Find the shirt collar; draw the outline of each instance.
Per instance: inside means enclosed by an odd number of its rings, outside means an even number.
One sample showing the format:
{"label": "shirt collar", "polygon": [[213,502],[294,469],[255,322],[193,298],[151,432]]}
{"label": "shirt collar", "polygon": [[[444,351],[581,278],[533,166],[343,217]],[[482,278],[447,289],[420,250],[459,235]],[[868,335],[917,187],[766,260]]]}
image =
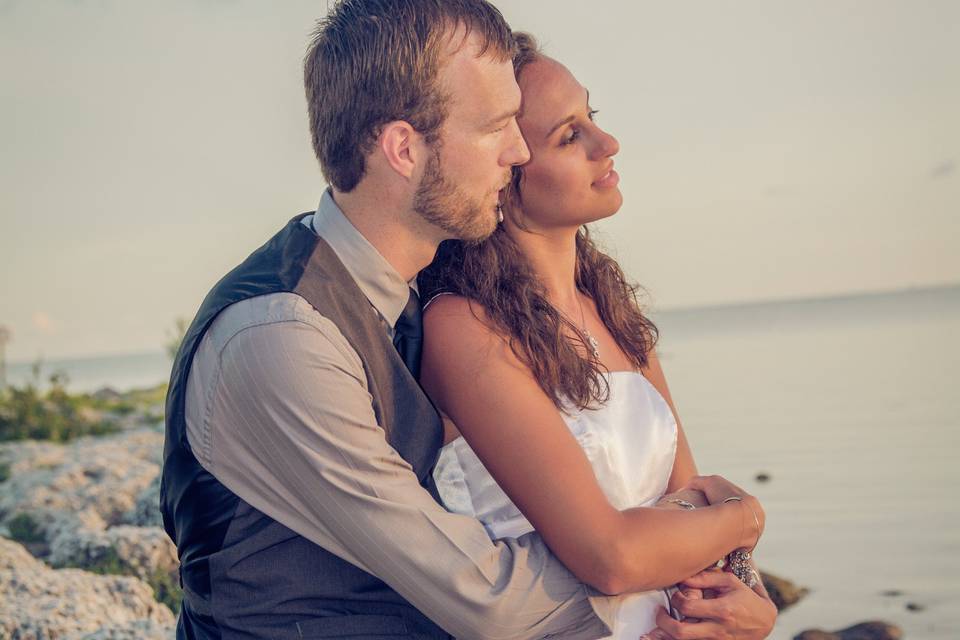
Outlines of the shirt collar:
{"label": "shirt collar", "polygon": [[324,193],[312,221],[313,230],[329,244],[368,300],[390,326],[394,327],[409,298],[410,285],[399,275],[393,267],[357,229],[343,213],[334,200],[331,192],[328,188]]}

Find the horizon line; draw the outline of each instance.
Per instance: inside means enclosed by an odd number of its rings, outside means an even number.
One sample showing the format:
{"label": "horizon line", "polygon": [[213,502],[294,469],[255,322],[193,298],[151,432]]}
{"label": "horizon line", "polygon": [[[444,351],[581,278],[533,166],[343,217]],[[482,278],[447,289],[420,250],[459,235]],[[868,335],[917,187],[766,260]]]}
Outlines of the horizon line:
{"label": "horizon line", "polygon": [[[800,304],[816,302],[844,300],[956,289],[960,288],[960,281],[946,283],[913,285],[891,289],[864,290],[822,295],[811,295],[788,298],[769,298],[728,302],[660,307],[651,306],[650,315],[666,314],[766,306],[785,304]],[[156,349],[150,349],[121,352],[94,353],[49,357],[41,355],[32,359],[12,359],[7,361],[7,367],[24,365],[31,366],[39,361],[42,367],[46,363],[61,363],[75,361],[97,359],[126,358],[138,356],[154,356],[165,355],[163,346]]]}
{"label": "horizon line", "polygon": [[916,293],[941,291],[952,289],[960,289],[960,281],[942,283],[911,285],[889,289],[873,289],[816,295],[804,295],[796,297],[751,299],[729,302],[671,306],[656,308],[650,315],[656,315],[660,313],[681,313],[686,312],[768,306],[784,304],[799,304],[829,301],[835,301]]}

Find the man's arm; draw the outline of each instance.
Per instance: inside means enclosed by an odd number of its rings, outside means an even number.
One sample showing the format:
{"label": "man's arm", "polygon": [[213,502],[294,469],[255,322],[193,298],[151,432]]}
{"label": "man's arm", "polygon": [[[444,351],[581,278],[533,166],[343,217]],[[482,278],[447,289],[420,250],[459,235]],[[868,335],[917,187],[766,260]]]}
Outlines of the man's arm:
{"label": "man's arm", "polygon": [[[454,636],[481,638],[533,638],[555,633],[574,638],[597,638],[609,632],[592,607],[588,590],[555,559],[537,536],[491,542],[479,521],[444,511],[420,485],[409,464],[387,443],[383,429],[376,422],[361,362],[335,325],[301,303],[294,317],[227,328],[231,335],[214,337],[193,369],[207,369],[215,352],[216,372],[197,378],[215,380],[213,388],[188,390],[188,401],[203,405],[201,431],[207,435],[200,462],[224,485],[254,507],[313,542],[385,581],[417,608]],[[605,600],[597,599],[598,610],[604,611]]]}

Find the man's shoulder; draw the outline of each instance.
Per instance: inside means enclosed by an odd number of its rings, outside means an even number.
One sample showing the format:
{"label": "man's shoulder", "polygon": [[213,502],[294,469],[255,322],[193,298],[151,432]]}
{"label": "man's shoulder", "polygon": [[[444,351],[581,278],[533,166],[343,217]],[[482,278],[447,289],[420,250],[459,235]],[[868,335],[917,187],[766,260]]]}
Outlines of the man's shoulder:
{"label": "man's shoulder", "polygon": [[313,329],[317,335],[338,344],[347,342],[340,330],[332,320],[323,315],[301,296],[291,292],[277,292],[245,299],[229,306],[220,313],[208,329],[204,339],[215,351],[219,352],[236,337],[253,328],[272,328],[278,331],[284,331],[293,327]]}

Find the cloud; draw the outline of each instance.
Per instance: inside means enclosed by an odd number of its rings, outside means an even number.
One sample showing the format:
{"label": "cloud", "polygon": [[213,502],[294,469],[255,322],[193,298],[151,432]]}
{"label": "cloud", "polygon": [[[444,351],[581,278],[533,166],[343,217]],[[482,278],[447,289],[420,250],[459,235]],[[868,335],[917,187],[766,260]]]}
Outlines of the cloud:
{"label": "cloud", "polygon": [[929,173],[930,177],[934,179],[940,179],[945,178],[953,174],[956,170],[956,161],[953,159],[949,159],[938,164]]}

